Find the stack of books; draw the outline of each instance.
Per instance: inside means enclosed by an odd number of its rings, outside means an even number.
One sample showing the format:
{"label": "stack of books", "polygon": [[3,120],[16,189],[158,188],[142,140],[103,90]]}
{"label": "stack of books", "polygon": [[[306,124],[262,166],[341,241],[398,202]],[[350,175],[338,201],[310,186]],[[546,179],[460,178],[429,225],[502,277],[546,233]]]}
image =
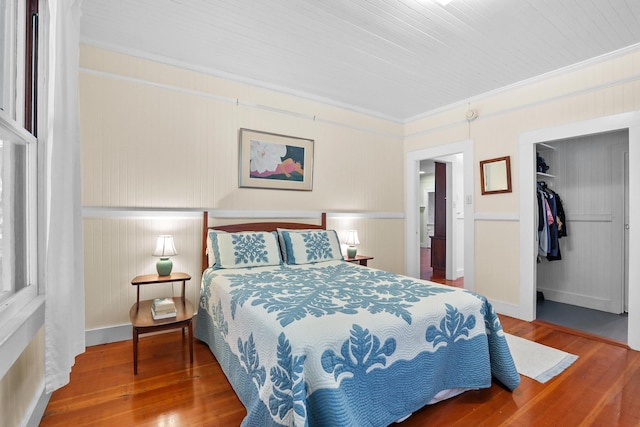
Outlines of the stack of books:
{"label": "stack of books", "polygon": [[169,318],[177,316],[177,312],[175,304],[173,298],[158,298],[153,300],[151,308],[153,319],[156,320]]}

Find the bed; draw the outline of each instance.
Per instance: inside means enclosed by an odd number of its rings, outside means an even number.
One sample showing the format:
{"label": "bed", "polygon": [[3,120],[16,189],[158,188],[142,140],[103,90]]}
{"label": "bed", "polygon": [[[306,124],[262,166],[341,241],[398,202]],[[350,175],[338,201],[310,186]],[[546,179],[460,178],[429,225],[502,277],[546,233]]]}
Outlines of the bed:
{"label": "bed", "polygon": [[247,411],[243,426],[385,426],[404,419],[422,407],[468,390],[490,387],[493,379],[512,391],[520,381],[498,317],[485,297],[472,292],[358,265],[343,261],[336,232],[326,229],[326,215],[322,215],[321,224],[255,223],[209,228],[205,212],[203,234],[203,273],[195,336],[208,345]]}

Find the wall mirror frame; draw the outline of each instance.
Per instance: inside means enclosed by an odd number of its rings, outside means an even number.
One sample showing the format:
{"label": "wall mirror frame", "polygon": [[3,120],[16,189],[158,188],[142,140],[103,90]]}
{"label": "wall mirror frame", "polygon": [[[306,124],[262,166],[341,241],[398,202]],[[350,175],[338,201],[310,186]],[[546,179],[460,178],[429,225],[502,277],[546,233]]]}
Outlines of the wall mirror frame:
{"label": "wall mirror frame", "polygon": [[481,195],[492,194],[507,193],[512,192],[510,160],[510,156],[496,158],[480,161],[481,189]]}

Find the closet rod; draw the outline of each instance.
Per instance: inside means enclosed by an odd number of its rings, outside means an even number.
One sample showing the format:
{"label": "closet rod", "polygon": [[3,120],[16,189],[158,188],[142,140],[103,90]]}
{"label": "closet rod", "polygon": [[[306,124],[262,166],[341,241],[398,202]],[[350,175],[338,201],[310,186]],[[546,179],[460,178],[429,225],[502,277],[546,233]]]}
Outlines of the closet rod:
{"label": "closet rod", "polygon": [[541,143],[537,143],[537,145],[550,149],[555,151],[556,149],[556,147],[549,145],[545,143],[539,142]]}

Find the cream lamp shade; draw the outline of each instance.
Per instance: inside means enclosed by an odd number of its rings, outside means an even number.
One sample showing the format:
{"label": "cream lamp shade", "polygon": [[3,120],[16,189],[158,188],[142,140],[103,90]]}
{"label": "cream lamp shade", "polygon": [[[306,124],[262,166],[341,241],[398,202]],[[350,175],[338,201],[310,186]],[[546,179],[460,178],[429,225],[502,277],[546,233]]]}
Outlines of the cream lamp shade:
{"label": "cream lamp shade", "polygon": [[172,235],[158,235],[157,240],[156,247],[152,255],[160,258],[156,265],[157,271],[159,276],[167,276],[171,274],[173,264],[169,257],[177,255],[177,254]]}
{"label": "cream lamp shade", "polygon": [[357,250],[355,246],[360,244],[358,237],[357,231],[355,230],[349,230],[347,234],[347,236],[345,242],[348,246],[347,250],[347,254],[348,258],[353,258],[357,255]]}

